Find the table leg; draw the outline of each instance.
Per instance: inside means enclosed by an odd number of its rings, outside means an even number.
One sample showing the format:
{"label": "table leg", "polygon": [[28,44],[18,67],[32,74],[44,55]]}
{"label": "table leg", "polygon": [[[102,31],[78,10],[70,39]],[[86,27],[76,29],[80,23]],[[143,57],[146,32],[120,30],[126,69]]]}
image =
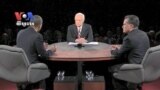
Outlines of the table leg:
{"label": "table leg", "polygon": [[83,76],[82,68],[82,64],[83,62],[82,61],[78,61],[78,63],[77,67],[78,65],[77,70],[78,68],[77,73],[77,80],[78,78],[77,83],[78,86],[77,87],[78,89],[76,90],[82,90],[82,74]]}

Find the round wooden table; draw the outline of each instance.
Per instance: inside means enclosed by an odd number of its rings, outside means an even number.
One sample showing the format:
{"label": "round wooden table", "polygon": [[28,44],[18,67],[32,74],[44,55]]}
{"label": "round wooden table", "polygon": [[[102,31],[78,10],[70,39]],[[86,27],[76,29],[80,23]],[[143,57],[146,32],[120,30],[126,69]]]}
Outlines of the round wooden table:
{"label": "round wooden table", "polygon": [[78,72],[77,75],[79,86],[77,87],[79,87],[78,90],[82,90],[80,89],[79,89],[81,86],[81,84],[80,84],[82,80],[82,62],[87,61],[98,61],[109,60],[113,60],[114,58],[114,57],[110,52],[112,48],[112,45],[107,44],[103,43],[99,43],[98,45],[84,45],[80,48],[76,47],[78,46],[72,45],[68,45],[68,43],[66,42],[62,42],[60,43],[56,43],[49,45],[49,48],[55,45],[57,47],[56,51],[54,55],[50,56],[50,60],[55,61],[76,61],[78,62],[77,69],[78,69],[77,72]]}
{"label": "round wooden table", "polygon": [[60,42],[62,43],[57,43],[49,45],[49,47],[53,46],[54,44],[57,48],[57,49],[54,55],[50,56],[50,60],[57,61],[95,61],[110,60],[114,59],[114,57],[115,56],[111,55],[110,50],[111,52],[112,45],[107,44],[103,43],[99,43],[98,45],[86,45],[81,48],[79,48],[73,45],[68,45],[68,43],[66,42]]}

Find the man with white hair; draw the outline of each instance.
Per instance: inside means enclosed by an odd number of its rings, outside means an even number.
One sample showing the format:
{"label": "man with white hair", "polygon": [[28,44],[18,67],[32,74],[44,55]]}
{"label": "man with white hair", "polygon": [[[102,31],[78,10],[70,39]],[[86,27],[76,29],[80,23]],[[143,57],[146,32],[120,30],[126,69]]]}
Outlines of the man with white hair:
{"label": "man with white hair", "polygon": [[74,20],[75,18],[75,24],[73,24],[68,26],[67,37],[67,41],[70,42],[75,42],[80,44],[93,41],[93,34],[91,25],[87,24],[84,23],[85,19],[85,15],[82,13],[76,13]]}

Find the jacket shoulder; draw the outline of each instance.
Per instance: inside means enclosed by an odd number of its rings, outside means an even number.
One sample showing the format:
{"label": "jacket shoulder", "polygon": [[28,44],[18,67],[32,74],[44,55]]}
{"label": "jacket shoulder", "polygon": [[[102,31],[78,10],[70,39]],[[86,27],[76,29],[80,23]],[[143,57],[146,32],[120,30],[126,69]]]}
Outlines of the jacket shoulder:
{"label": "jacket shoulder", "polygon": [[85,23],[82,25],[90,27],[92,25]]}
{"label": "jacket shoulder", "polygon": [[75,27],[75,24],[72,24],[68,26],[68,28],[72,28]]}

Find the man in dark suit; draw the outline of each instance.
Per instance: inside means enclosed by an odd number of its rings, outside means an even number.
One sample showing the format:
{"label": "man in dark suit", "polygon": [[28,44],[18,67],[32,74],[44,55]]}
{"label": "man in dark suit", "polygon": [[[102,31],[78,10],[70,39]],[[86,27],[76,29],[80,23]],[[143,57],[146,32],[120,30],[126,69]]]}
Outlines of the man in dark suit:
{"label": "man in dark suit", "polygon": [[83,13],[78,13],[76,14],[74,20],[75,18],[75,24],[73,24],[69,26],[68,25],[67,37],[67,41],[70,42],[76,42],[81,44],[86,42],[90,42],[93,41],[93,34],[91,25],[87,24],[84,23],[85,17]]}
{"label": "man in dark suit", "polygon": [[[75,42],[79,44],[80,45],[84,43],[91,42],[93,41],[93,33],[91,25],[84,23],[85,19],[85,15],[82,13],[76,13],[74,18],[75,22],[76,23],[68,26],[67,37],[67,42]],[[73,68],[66,71],[70,71],[68,72],[72,74],[70,75],[76,74],[71,72],[73,72],[77,71],[72,69],[75,68],[76,70],[76,65],[73,61],[73,63],[69,63],[69,65],[73,67]]]}
{"label": "man in dark suit", "polygon": [[[115,48],[116,49],[111,51],[112,54],[119,58],[125,55],[126,53],[128,57],[128,59],[127,63],[131,63],[140,64],[147,50],[150,46],[149,39],[147,35],[144,31],[139,30],[138,27],[140,22],[138,17],[135,15],[129,15],[125,16],[122,28],[123,28],[123,33],[128,34],[124,37],[122,46],[119,48],[121,49]],[[113,90],[136,90],[137,86],[136,84],[131,83],[127,83],[127,89],[121,86],[123,85],[120,85],[124,83],[121,82],[121,84],[117,82],[119,80],[114,79],[115,83],[114,81],[114,87],[115,89]],[[122,66],[120,65],[116,65],[112,67],[112,71],[114,72],[118,71],[118,69]]]}
{"label": "man in dark suit", "polygon": [[[55,52],[55,48],[53,48],[50,50],[46,51],[45,49],[42,35],[39,33],[38,33],[41,29],[43,21],[41,17],[38,15],[34,15],[32,20],[31,21],[35,24],[31,26],[30,26],[27,28],[23,30],[19,31],[19,34],[18,32],[16,43],[17,41],[17,47],[18,47],[22,48],[25,52],[30,62],[31,63],[35,63],[40,62],[39,59],[40,58],[42,58],[44,61],[44,59],[48,59],[50,53],[51,54]],[[43,85],[42,88],[45,88]]]}

